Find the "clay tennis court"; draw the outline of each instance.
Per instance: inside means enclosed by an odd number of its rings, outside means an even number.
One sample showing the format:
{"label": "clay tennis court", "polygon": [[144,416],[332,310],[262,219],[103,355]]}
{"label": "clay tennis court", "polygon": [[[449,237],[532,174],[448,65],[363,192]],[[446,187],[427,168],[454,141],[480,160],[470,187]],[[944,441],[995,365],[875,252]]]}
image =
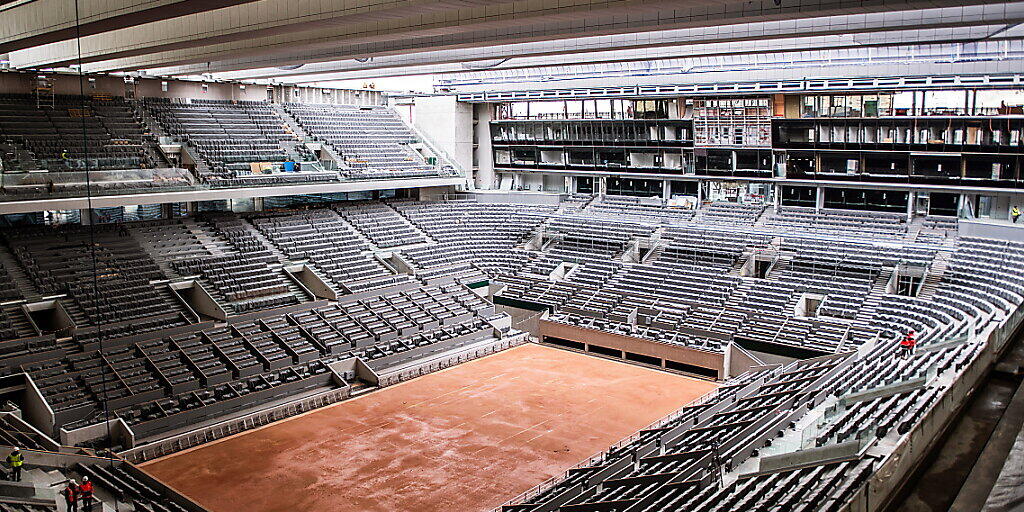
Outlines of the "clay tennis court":
{"label": "clay tennis court", "polygon": [[485,511],[496,506],[646,426],[714,388],[713,383],[535,344],[527,344],[263,428],[149,463],[144,469],[214,512],[267,511],[380,512]]}

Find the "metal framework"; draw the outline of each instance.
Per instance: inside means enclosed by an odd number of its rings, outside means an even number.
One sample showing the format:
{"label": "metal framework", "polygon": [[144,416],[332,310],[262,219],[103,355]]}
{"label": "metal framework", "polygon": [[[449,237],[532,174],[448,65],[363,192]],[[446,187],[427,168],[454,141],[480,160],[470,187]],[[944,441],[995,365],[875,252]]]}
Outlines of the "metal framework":
{"label": "metal framework", "polygon": [[537,101],[562,99],[639,98],[752,94],[773,94],[807,92],[839,92],[861,90],[909,90],[971,88],[1018,88],[1024,85],[1024,74],[1020,73],[1002,74],[916,76],[875,78],[836,78],[680,84],[674,85],[652,85],[621,87],[573,88],[563,89],[484,92],[457,94],[458,101],[470,103],[496,103],[514,101]]}

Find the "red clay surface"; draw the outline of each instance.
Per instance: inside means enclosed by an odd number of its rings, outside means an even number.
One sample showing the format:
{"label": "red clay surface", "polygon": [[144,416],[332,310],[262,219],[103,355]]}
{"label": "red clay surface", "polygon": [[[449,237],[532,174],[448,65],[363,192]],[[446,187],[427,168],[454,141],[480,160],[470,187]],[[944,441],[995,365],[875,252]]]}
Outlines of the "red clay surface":
{"label": "red clay surface", "polygon": [[326,512],[380,512],[485,511],[497,506],[666,415],[714,388],[712,383],[530,343],[238,436],[146,464],[145,470],[215,512],[321,511]]}

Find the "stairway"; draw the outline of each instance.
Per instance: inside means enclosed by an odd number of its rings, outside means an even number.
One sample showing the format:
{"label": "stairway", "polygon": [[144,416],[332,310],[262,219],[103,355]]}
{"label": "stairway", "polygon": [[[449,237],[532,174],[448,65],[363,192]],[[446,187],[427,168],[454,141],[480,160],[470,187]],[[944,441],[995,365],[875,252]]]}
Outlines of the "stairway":
{"label": "stairway", "polygon": [[741,277],[741,282],[737,287],[733,289],[730,295],[726,299],[724,303],[739,306],[743,305],[756,280],[755,278],[749,278]]}
{"label": "stairway", "polygon": [[888,284],[895,269],[889,268],[882,268],[874,282],[868,294],[869,297],[878,297],[887,293]]}
{"label": "stairway", "polygon": [[886,290],[893,273],[894,269],[890,268],[883,268],[876,278],[871,289],[865,298],[854,319],[854,325],[862,326],[868,329],[876,313],[882,297],[886,294]]}
{"label": "stairway", "polygon": [[284,123],[288,131],[294,135],[300,141],[310,141],[314,140],[297,121],[294,117],[283,108],[283,106],[277,103],[272,103],[272,108]]}
{"label": "stairway", "polygon": [[36,288],[31,279],[13,254],[9,250],[6,246],[0,245],[0,262],[18,288],[24,298],[31,302],[40,300],[43,294]]}
{"label": "stairway", "polygon": [[149,111],[138,102],[135,102],[135,110],[144,127],[148,129],[155,137],[165,137],[169,136],[157,119],[151,115]]}
{"label": "stairway", "polygon": [[347,219],[345,215],[336,211],[335,212],[340,222],[354,233],[360,240],[369,245],[371,251],[376,251],[380,250],[373,241]]}
{"label": "stairway", "polygon": [[180,275],[173,267],[171,259],[161,256],[157,250],[152,247],[148,240],[137,234],[135,230],[130,231],[131,236],[142,249],[145,253],[149,255],[157,265],[163,274],[169,279],[173,279],[181,277]]}
{"label": "stairway", "polygon": [[199,241],[202,246],[213,256],[221,256],[225,255],[224,247],[228,243],[212,236],[191,217],[187,217],[182,220],[183,224]]}
{"label": "stairway", "polygon": [[916,240],[923,228],[924,221],[923,217],[919,217],[911,220],[908,224],[907,234],[906,239],[912,241]]}
{"label": "stairway", "polygon": [[769,270],[765,278],[775,278],[780,274],[786,271],[788,268],[795,255],[791,252],[779,252],[779,255],[775,262]]}
{"label": "stairway", "polygon": [[942,250],[937,252],[930,266],[919,291],[918,298],[925,299],[930,299],[937,291],[945,273],[949,265],[949,260],[952,255],[952,250]]}
{"label": "stairway", "polygon": [[[295,145],[299,143],[317,141],[317,139],[309,134],[296,119],[279,104],[276,103],[271,106],[282,120],[289,131],[296,136],[297,141],[288,145],[288,141],[282,141],[282,146],[285,146],[287,150],[294,152]],[[322,147],[327,154],[334,160],[337,169],[341,170],[347,167],[342,157],[330,144],[322,143]]]}
{"label": "stairway", "polygon": [[284,253],[257,228],[246,220],[242,219],[247,223],[248,232],[258,239],[267,250],[276,257],[278,261],[282,263],[286,263],[290,260],[285,253]]}
{"label": "stairway", "polygon": [[90,323],[85,313],[74,300],[68,299],[62,299],[60,302],[66,312],[71,318],[75,325],[79,327],[90,325]]}
{"label": "stairway", "polygon": [[27,317],[26,317],[21,308],[21,304],[11,304],[3,306],[3,310],[9,320],[9,322],[16,332],[19,337],[30,337],[38,334]]}
{"label": "stairway", "polygon": [[656,260],[660,257],[663,252],[665,248],[665,244],[661,243],[656,243],[647,253],[642,259],[641,263],[649,263]]}
{"label": "stairway", "polygon": [[[182,306],[180,301],[174,292],[170,288],[169,284],[160,284],[154,286],[158,296],[175,309],[173,311],[169,310],[164,313],[169,313],[177,311],[183,311],[185,310]],[[185,316],[188,316],[187,312]]]}
{"label": "stairway", "polygon": [[[307,302],[315,300],[317,297],[312,296],[299,286],[295,279],[288,275],[282,276],[287,284],[289,292],[290,293],[297,297],[300,302]],[[287,272],[283,268],[280,272]]]}
{"label": "stairway", "polygon": [[743,267],[748,261],[751,257],[753,253],[749,248],[748,250],[744,250],[733,265],[729,272],[729,275],[740,276]]}
{"label": "stairway", "polygon": [[764,227],[769,219],[771,218],[775,211],[773,207],[767,206],[759,215],[756,221],[754,222],[753,227],[758,227],[756,228]]}
{"label": "stairway", "polygon": [[429,234],[424,231],[416,224],[402,212],[395,208],[390,204],[386,202],[381,202],[385,207],[395,212],[396,215],[400,217],[417,233],[421,235],[430,243],[437,243]]}

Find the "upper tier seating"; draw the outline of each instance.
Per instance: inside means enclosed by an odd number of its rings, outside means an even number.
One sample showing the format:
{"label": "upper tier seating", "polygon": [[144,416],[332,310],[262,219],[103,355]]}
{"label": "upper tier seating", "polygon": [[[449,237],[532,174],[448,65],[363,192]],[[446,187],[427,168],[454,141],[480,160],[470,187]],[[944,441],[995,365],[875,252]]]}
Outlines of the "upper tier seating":
{"label": "upper tier seating", "polygon": [[[14,144],[3,154],[5,168],[15,170],[94,170],[151,168],[157,165],[151,157],[143,125],[128,103],[121,97],[100,97],[56,96],[52,107],[38,106],[34,95],[1,95],[0,100],[0,144]],[[28,151],[30,158],[19,158],[19,150]]]}
{"label": "upper tier seating", "polygon": [[762,214],[765,209],[765,205],[749,205],[720,201],[716,201],[702,208],[700,220],[704,223],[715,224],[750,225],[757,221],[758,217]]}
{"label": "upper tier seating", "polygon": [[235,179],[250,172],[252,163],[277,163],[286,161],[288,157],[281,141],[296,141],[295,135],[286,130],[286,125],[269,104],[263,102],[245,101],[234,102],[211,100],[193,100],[189,103],[172,102],[168,99],[148,98],[143,103],[168,133],[186,140],[196,148],[200,156],[210,167],[210,173],[202,177],[216,181],[220,179]]}
{"label": "upper tier seating", "polygon": [[345,160],[348,177],[366,179],[426,177],[438,175],[439,171],[436,167],[426,163],[420,155],[408,145],[419,142],[416,136],[392,109],[379,106],[319,105],[289,104],[284,107],[311,136],[331,146]]}
{"label": "upper tier seating", "polygon": [[784,206],[780,207],[766,219],[765,225],[787,231],[815,232],[843,236],[877,237],[882,236],[901,236],[907,232],[906,215],[901,214],[851,210],[821,210],[816,212],[813,208]]}
{"label": "upper tier seating", "polygon": [[672,225],[686,223],[693,218],[695,211],[678,208],[669,208],[658,202],[653,202],[652,200],[626,196],[604,196],[599,200],[587,203],[585,210],[588,214],[624,221],[666,224]]}

